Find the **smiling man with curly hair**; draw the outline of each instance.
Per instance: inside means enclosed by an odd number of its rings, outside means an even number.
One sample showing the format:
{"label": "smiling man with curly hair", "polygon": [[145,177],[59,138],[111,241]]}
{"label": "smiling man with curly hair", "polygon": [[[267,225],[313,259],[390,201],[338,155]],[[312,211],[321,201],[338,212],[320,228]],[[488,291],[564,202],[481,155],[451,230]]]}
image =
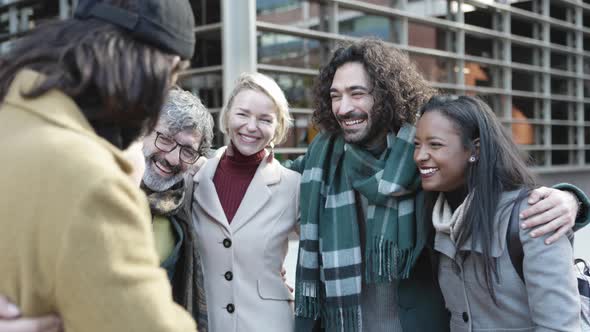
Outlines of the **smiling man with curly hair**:
{"label": "smiling man with curly hair", "polygon": [[[333,54],[329,62],[321,69],[314,88],[314,124],[322,131],[310,145],[306,154],[291,164],[291,168],[302,172],[300,196],[301,225],[295,301],[296,331],[449,331],[449,316],[440,293],[428,248],[432,238],[432,226],[423,219],[423,200],[418,171],[413,160],[416,113],[436,92],[420,74],[407,55],[380,40],[364,39],[342,45]],[[543,187],[542,192],[555,198],[536,218],[539,223],[552,222],[555,215],[546,211],[567,210],[569,217],[551,223],[551,229],[570,230],[578,207],[571,194]]]}

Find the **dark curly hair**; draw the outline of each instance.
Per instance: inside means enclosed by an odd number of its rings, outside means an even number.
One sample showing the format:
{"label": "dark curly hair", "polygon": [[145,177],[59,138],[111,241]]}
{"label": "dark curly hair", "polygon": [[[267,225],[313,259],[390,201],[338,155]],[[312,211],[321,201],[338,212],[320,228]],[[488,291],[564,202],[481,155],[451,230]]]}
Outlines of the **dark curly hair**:
{"label": "dark curly hair", "polygon": [[320,69],[320,73],[315,82],[313,94],[314,98],[313,106],[314,110],[312,120],[317,127],[324,132],[333,133],[341,132],[340,126],[332,112],[330,90],[336,70],[345,63],[354,62],[361,62],[367,72],[373,85],[372,94],[375,101],[372,111],[388,123],[388,128],[396,132],[405,123],[415,123],[416,115],[420,107],[436,94],[436,90],[430,87],[428,83],[418,71],[416,67],[410,60],[407,54],[395,49],[380,40],[374,39],[363,39],[355,42],[345,42],[335,51],[329,63]]}

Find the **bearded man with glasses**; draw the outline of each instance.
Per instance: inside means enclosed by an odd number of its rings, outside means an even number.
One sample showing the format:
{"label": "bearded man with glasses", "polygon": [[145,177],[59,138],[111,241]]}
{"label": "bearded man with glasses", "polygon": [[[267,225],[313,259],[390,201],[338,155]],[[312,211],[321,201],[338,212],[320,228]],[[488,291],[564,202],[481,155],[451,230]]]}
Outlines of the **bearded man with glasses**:
{"label": "bearded man with glasses", "polygon": [[199,158],[208,154],[213,136],[213,118],[197,97],[186,91],[179,89],[172,89],[161,113],[155,129],[143,139],[143,153],[145,160],[145,170],[140,187],[147,195],[150,207],[156,246],[161,266],[166,271],[171,282],[174,300],[192,314],[198,325],[199,332],[207,331],[207,313],[200,260],[195,241],[194,229],[190,220],[190,202],[192,195],[192,177],[197,171]]}

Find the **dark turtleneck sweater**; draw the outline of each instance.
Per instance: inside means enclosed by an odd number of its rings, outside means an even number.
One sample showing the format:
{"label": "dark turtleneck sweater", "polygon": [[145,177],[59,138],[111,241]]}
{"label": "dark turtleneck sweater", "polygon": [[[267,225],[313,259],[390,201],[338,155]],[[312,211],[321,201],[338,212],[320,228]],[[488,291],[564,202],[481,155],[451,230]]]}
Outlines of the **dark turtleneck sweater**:
{"label": "dark turtleneck sweater", "polygon": [[244,156],[235,148],[233,148],[233,156],[229,156],[225,153],[220,161],[214,176],[213,181],[222,207],[225,213],[228,223],[231,223],[247,190],[253,178],[258,167],[265,155],[265,151],[262,150],[257,153],[250,156]]}

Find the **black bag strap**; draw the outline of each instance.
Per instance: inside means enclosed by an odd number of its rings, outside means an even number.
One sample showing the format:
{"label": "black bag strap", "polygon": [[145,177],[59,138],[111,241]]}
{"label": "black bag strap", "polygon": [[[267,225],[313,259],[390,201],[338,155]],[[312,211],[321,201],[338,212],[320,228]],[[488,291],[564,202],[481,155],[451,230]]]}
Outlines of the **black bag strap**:
{"label": "black bag strap", "polygon": [[579,264],[583,265],[583,270],[580,272],[583,274],[590,277],[590,269],[588,265],[585,260],[580,258],[576,258],[574,261],[574,262],[577,266]]}
{"label": "black bag strap", "polygon": [[[513,266],[523,283],[525,282],[523,270],[523,264],[524,254],[522,244],[519,235],[520,230],[519,225],[519,217],[518,215],[520,203],[528,192],[524,190],[519,193],[519,194],[512,209],[509,222],[508,229],[506,235],[507,248],[511,262]],[[569,238],[570,242],[573,247],[573,238]]]}
{"label": "black bag strap", "polygon": [[523,264],[524,254],[522,244],[520,240],[519,231],[520,233],[519,224],[519,218],[518,214],[519,210],[519,206],[521,201],[520,197],[520,193],[518,197],[515,202],[511,212],[508,227],[506,234],[506,238],[507,248],[509,254],[510,260],[513,266],[523,283],[525,282],[523,270]]}
{"label": "black bag strap", "polygon": [[[577,276],[578,288],[579,293],[585,297],[590,299],[590,270],[585,260],[579,258],[575,260],[575,265],[578,272]],[[582,265],[582,267],[579,266]]]}

